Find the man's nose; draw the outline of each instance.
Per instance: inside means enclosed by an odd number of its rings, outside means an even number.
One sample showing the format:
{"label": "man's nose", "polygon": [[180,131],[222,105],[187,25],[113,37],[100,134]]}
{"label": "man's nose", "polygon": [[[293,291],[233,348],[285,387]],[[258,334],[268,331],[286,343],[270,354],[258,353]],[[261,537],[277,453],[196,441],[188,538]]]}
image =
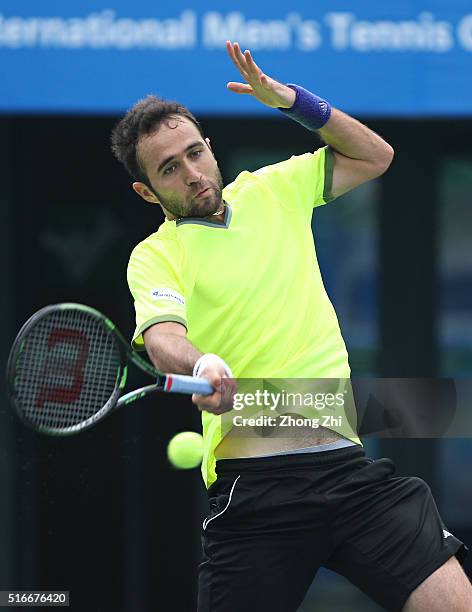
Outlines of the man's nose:
{"label": "man's nose", "polygon": [[194,183],[201,182],[201,178],[202,176],[200,171],[199,171],[195,168],[191,166],[187,166],[186,171],[186,182],[189,186]]}

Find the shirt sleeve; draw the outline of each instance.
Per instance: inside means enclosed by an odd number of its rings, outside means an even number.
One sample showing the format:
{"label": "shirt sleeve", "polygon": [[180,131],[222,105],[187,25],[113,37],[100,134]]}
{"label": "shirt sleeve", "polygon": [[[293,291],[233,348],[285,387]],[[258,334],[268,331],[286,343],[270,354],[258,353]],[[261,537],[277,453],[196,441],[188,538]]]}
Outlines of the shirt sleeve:
{"label": "shirt sleeve", "polygon": [[184,290],[180,272],[182,260],[181,252],[177,241],[162,241],[154,237],[138,245],[133,251],[130,258],[127,271],[127,277],[129,288],[133,296],[136,315],[136,327],[132,340],[132,347],[137,350],[144,350],[143,332],[153,324],[163,322],[177,322],[187,327],[186,303]]}
{"label": "shirt sleeve", "polygon": [[254,174],[265,182],[278,194],[282,202],[293,206],[311,210],[315,207],[325,204],[333,199],[332,188],[334,161],[334,152],[328,145],[313,152],[291,157],[287,160],[257,170]]}

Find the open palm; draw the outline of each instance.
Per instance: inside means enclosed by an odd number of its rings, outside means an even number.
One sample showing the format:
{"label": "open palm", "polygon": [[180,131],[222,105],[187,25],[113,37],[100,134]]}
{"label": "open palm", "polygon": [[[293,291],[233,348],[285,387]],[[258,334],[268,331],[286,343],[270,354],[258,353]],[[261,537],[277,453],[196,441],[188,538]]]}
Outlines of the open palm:
{"label": "open palm", "polygon": [[246,81],[246,83],[236,82],[229,82],[226,87],[235,93],[242,94],[249,94],[253,96],[262,103],[273,108],[290,108],[293,104],[295,100],[295,92],[290,88],[282,84],[268,76],[257,66],[249,50],[242,53],[238,42],[226,41],[226,48],[231,59],[241,75]]}

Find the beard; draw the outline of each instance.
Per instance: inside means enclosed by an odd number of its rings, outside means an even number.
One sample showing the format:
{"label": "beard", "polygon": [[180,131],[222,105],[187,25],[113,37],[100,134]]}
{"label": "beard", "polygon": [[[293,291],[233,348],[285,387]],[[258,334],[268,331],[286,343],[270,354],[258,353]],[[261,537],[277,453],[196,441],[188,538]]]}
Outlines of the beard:
{"label": "beard", "polygon": [[[155,194],[158,198],[162,207],[177,218],[196,217],[204,218],[216,212],[220,206],[222,201],[223,180],[219,168],[216,168],[215,175],[212,179],[207,179],[198,184],[192,189],[192,193],[184,200],[177,197],[164,197],[156,191]],[[196,197],[204,188],[208,191],[202,196],[198,198]]]}

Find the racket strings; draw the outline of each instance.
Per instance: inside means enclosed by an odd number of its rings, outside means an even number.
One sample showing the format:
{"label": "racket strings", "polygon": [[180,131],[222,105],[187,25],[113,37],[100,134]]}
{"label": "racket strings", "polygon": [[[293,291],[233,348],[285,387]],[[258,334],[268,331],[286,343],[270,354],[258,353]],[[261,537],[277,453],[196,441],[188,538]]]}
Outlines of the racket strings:
{"label": "racket strings", "polygon": [[53,311],[42,317],[29,331],[22,343],[16,365],[15,386],[17,401],[26,419],[38,427],[60,431],[99,417],[116,388],[121,370],[121,355],[113,335],[102,320],[87,312],[77,309]]}

